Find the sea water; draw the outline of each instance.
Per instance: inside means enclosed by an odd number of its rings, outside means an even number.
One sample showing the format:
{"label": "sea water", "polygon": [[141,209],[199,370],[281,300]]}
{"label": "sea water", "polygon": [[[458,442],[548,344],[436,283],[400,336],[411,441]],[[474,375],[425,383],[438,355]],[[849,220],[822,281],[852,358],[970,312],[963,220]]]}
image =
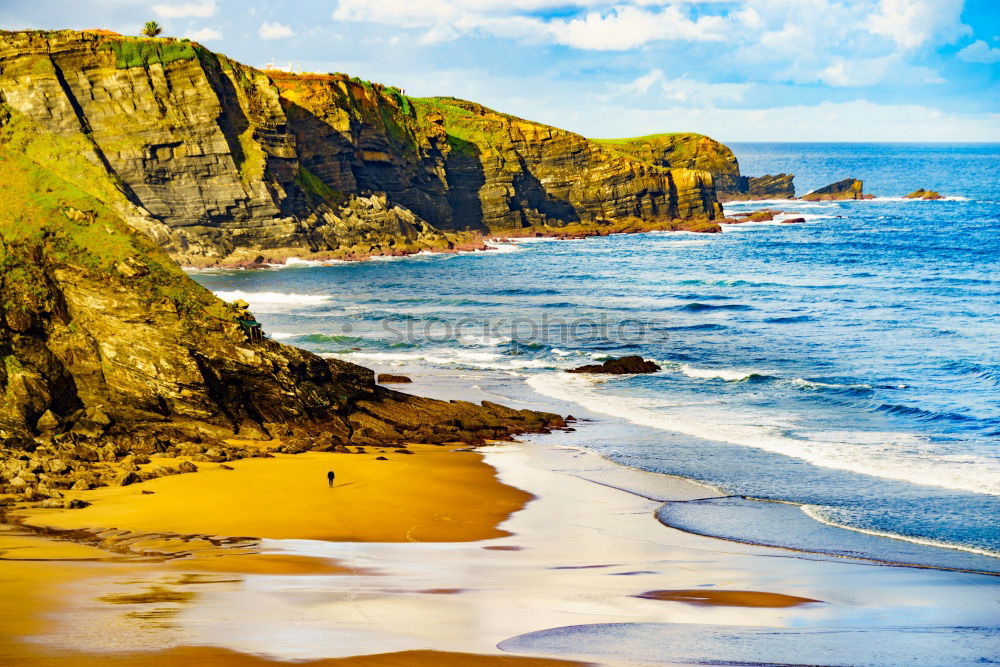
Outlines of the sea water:
{"label": "sea water", "polygon": [[[945,546],[935,564],[949,564],[949,555],[1000,555],[1000,192],[999,145],[885,144],[734,144],[744,174],[793,172],[799,194],[845,177],[861,178],[875,200],[842,202],[769,201],[726,204],[727,213],[771,207],[790,213],[770,222],[726,226],[722,234],[654,233],[565,241],[544,240],[498,245],[493,253],[427,254],[397,260],[319,265],[299,261],[284,270],[200,272],[194,277],[225,299],[245,298],[269,335],[284,342],[359,363],[464,375],[510,402],[541,394],[560,407],[608,417],[600,431],[577,430],[580,442],[625,465],[707,481],[723,494],[794,503],[802,520],[877,536],[890,555],[895,541]],[[722,509],[677,505],[660,518],[693,531],[758,541],[761,521],[718,520]],[[617,377],[567,374],[564,369],[632,353],[660,363],[661,373]],[[906,200],[902,196],[920,187],[940,191],[945,200]],[[782,546],[796,546],[796,531],[789,531]],[[805,223],[784,224],[789,217],[805,217]]]}

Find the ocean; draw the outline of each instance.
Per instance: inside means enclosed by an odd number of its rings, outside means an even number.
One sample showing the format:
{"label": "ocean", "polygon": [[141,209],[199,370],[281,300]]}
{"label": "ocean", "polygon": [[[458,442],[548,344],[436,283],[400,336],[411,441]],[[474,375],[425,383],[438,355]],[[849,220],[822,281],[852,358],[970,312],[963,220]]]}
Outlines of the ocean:
{"label": "ocean", "polygon": [[[494,252],[435,254],[321,266],[301,261],[276,270],[194,272],[193,277],[225,299],[245,298],[269,335],[285,343],[381,369],[398,369],[506,402],[590,417],[558,442],[589,448],[627,466],[699,480],[715,488],[706,502],[664,504],[662,522],[694,532],[785,547],[936,566],[1000,571],[1000,174],[1000,145],[890,144],[732,144],[745,174],[794,172],[799,194],[846,177],[861,178],[876,200],[843,202],[766,201],[726,204],[727,213],[772,208],[792,213],[772,222],[726,226],[722,234],[652,233],[570,241],[538,240],[498,244]],[[566,374],[565,369],[623,354],[638,354],[662,365],[658,374],[616,377]],[[947,196],[939,201],[906,200],[902,196],[922,186]],[[805,217],[804,224],[782,224],[787,217]]]}

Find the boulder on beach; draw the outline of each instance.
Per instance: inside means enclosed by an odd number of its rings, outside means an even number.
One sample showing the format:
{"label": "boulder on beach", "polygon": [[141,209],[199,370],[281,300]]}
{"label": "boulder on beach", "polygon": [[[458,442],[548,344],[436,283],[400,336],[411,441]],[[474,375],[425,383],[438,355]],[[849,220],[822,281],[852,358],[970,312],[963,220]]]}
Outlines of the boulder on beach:
{"label": "boulder on beach", "polygon": [[408,376],[398,375],[383,373],[377,375],[377,382],[380,384],[392,384],[411,383],[412,381]]}
{"label": "boulder on beach", "polygon": [[863,194],[863,181],[858,179],[848,178],[818,189],[801,197],[802,200],[811,201],[854,200],[873,199],[874,195]]}
{"label": "boulder on beach", "polygon": [[653,373],[660,370],[660,366],[637,355],[610,359],[600,364],[591,364],[568,370],[565,372],[573,373],[616,374],[632,374]]}
{"label": "boulder on beach", "polygon": [[905,195],[905,198],[910,199],[914,199],[935,200],[943,198],[938,192],[921,188],[909,194]]}

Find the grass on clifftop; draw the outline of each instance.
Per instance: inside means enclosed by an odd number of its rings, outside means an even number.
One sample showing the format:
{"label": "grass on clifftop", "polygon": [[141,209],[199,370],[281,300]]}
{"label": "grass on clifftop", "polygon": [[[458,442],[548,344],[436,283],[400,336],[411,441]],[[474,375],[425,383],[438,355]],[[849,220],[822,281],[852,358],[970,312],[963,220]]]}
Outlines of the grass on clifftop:
{"label": "grass on clifftop", "polygon": [[140,277],[129,280],[129,288],[150,304],[165,300],[172,301],[180,312],[195,316],[230,317],[224,304],[188,278],[178,266],[149,239],[127,225],[116,214],[79,187],[57,176],[8,145],[0,143],[0,182],[4,183],[4,214],[0,218],[0,306],[6,311],[18,310],[51,313],[48,272],[54,266],[75,267],[111,284],[124,282],[129,274],[120,269],[139,267]]}
{"label": "grass on clifftop", "polygon": [[120,69],[136,67],[146,67],[157,63],[165,65],[177,61],[193,59],[197,57],[196,47],[192,42],[157,38],[114,38],[105,41],[101,48],[112,51],[116,57],[116,66]]}

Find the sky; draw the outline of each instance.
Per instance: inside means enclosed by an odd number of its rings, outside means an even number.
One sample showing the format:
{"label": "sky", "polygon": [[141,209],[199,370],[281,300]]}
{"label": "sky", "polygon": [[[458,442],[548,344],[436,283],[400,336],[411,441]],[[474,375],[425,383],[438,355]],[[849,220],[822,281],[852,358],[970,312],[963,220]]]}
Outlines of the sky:
{"label": "sky", "polygon": [[610,2],[599,0],[159,0],[0,0],[0,29],[102,28],[135,35],[147,19],[161,22],[167,35],[188,37],[251,66],[272,63],[304,71],[341,72],[399,87],[416,96],[449,95],[477,101],[505,112],[599,138],[622,137],[670,131],[695,131],[728,141],[1000,141],[1000,0],[638,0]]}

